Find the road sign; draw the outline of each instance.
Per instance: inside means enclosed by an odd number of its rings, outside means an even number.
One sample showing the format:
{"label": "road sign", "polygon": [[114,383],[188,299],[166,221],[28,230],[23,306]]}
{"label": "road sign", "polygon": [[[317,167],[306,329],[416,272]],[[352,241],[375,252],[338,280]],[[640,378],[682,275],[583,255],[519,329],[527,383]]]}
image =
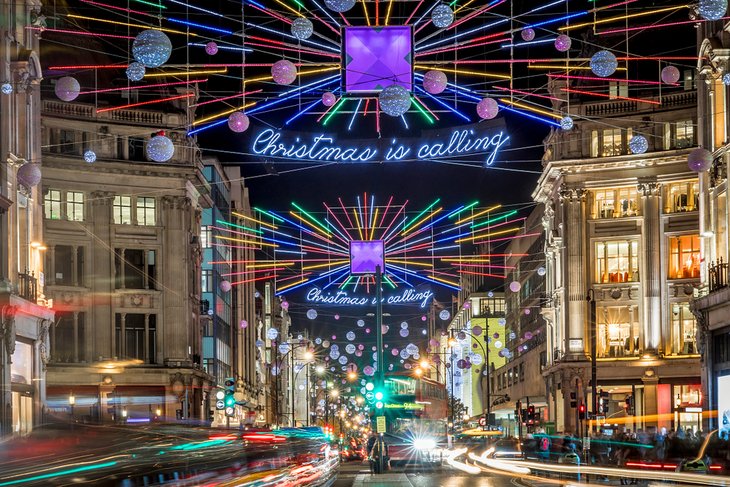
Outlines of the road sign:
{"label": "road sign", "polygon": [[385,433],[386,431],[386,420],[385,416],[379,416],[377,417],[376,418],[376,433]]}
{"label": "road sign", "polygon": [[216,403],[216,409],[219,410],[223,410],[225,407],[224,401],[222,400],[217,400]]}
{"label": "road sign", "polygon": [[486,418],[484,417],[480,417],[479,420],[479,425],[481,426],[485,426],[486,424]]}
{"label": "road sign", "polygon": [[235,415],[235,411],[233,407],[225,407],[225,415],[231,417]]}

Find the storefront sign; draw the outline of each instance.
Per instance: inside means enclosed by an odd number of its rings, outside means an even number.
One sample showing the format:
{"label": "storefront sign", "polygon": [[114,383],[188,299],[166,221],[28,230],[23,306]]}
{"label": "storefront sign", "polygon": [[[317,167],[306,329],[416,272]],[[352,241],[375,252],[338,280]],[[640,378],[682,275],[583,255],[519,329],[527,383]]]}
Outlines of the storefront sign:
{"label": "storefront sign", "polygon": [[[346,291],[340,290],[330,292],[314,287],[309,290],[306,295],[306,301],[314,303],[335,305],[342,306],[374,306],[376,303],[376,298],[372,296],[355,295],[351,296]],[[381,299],[382,304],[397,304],[418,303],[421,308],[425,308],[434,294],[430,289],[419,291],[412,289],[406,289],[398,293],[390,294],[384,294]]]}
{"label": "storefront sign", "polygon": [[304,134],[290,134],[269,128],[263,129],[254,136],[251,143],[251,152],[264,158],[294,159],[303,161],[356,163],[365,162],[383,162],[429,160],[459,156],[483,156],[482,164],[489,166],[494,163],[501,148],[509,141],[509,137],[503,129],[493,126],[484,128],[481,124],[440,133],[423,133],[422,137],[409,139],[358,139],[338,140],[335,135],[318,133]]}

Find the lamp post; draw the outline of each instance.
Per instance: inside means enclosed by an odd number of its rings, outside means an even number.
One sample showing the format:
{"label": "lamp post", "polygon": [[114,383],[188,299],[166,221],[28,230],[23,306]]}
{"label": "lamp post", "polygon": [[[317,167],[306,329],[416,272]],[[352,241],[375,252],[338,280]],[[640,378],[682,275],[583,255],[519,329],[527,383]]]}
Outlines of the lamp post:
{"label": "lamp post", "polygon": [[71,391],[68,397],[68,403],[70,407],[70,415],[73,422],[74,416],[74,408],[76,401],[75,395],[74,395],[72,391]]}
{"label": "lamp post", "polygon": [[589,317],[590,323],[591,345],[590,349],[591,353],[591,379],[593,427],[598,428],[595,419],[597,412],[598,399],[597,394],[597,353],[596,320],[596,304],[594,290],[589,288],[586,299],[589,303],[590,310]]}

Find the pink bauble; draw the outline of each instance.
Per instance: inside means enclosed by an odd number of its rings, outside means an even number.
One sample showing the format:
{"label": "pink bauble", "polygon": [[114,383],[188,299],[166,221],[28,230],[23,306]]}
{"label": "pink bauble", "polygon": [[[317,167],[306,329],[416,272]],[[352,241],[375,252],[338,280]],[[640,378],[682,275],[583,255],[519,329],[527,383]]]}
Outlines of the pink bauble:
{"label": "pink bauble", "polygon": [[289,305],[288,301],[282,301],[281,306],[282,309],[287,310],[289,309]]}
{"label": "pink bauble", "polygon": [[291,61],[285,60],[275,62],[271,69],[272,76],[275,82],[282,85],[288,85],[294,82],[297,76],[297,70],[295,65]]}
{"label": "pink bauble", "polygon": [[221,291],[225,292],[229,292],[232,288],[232,286],[230,282],[226,280],[224,280],[220,282],[219,287]]}
{"label": "pink bauble", "polygon": [[240,326],[242,329],[246,329],[248,327],[248,323],[247,320],[241,320],[240,322]]}
{"label": "pink bauble", "polygon": [[394,356],[398,356],[399,354],[399,350],[394,348],[394,349],[391,350],[392,355]]}
{"label": "pink bauble", "polygon": [[336,102],[337,98],[332,92],[325,92],[322,96],[322,102],[325,106],[329,107],[333,106]]}
{"label": "pink bauble", "polygon": [[535,32],[532,28],[528,28],[521,31],[521,36],[524,41],[532,41],[535,37]]}
{"label": "pink bauble", "polygon": [[554,43],[556,49],[560,52],[564,52],[568,51],[571,47],[572,42],[570,37],[564,34],[560,34],[555,40]]}
{"label": "pink bauble", "polygon": [[231,114],[228,119],[228,125],[231,131],[238,133],[241,133],[245,131],[249,128],[250,122],[248,116],[242,112],[236,111]]}
{"label": "pink bauble", "polygon": [[441,71],[435,70],[430,70],[424,75],[423,82],[423,86],[424,90],[431,94],[438,94],[442,93],[445,89],[447,85],[447,77],[445,73]]}
{"label": "pink bauble", "polygon": [[664,83],[669,84],[676,84],[680,77],[680,73],[678,69],[674,66],[667,66],[662,69],[661,74],[661,78]]}
{"label": "pink bauble", "polygon": [[493,119],[497,114],[499,110],[499,107],[495,99],[490,98],[483,98],[477,105],[476,110],[478,115],[483,119]]}
{"label": "pink bauble", "polygon": [[481,326],[477,325],[472,328],[472,334],[476,336],[480,336],[482,334],[483,330]]}
{"label": "pink bauble", "polygon": [[208,55],[213,55],[217,54],[218,50],[218,46],[215,42],[211,41],[212,42],[208,42],[205,46],[205,50]]}
{"label": "pink bauble", "polygon": [[703,172],[707,170],[711,167],[712,163],[712,154],[708,150],[701,148],[696,148],[689,153],[688,158],[688,163],[689,169],[695,172]]}
{"label": "pink bauble", "polygon": [[57,97],[62,100],[68,102],[72,101],[78,97],[80,93],[80,84],[75,78],[67,76],[57,80],[54,90]]}
{"label": "pink bauble", "polygon": [[521,284],[517,281],[512,281],[509,286],[509,289],[513,292],[515,293],[520,291],[521,287]]}
{"label": "pink bauble", "polygon": [[421,318],[421,319],[423,322],[427,321],[427,316],[423,315]]}
{"label": "pink bauble", "polygon": [[40,183],[41,179],[41,172],[40,165],[32,163],[26,163],[18,169],[17,174],[17,179],[19,183],[28,188],[34,187]]}

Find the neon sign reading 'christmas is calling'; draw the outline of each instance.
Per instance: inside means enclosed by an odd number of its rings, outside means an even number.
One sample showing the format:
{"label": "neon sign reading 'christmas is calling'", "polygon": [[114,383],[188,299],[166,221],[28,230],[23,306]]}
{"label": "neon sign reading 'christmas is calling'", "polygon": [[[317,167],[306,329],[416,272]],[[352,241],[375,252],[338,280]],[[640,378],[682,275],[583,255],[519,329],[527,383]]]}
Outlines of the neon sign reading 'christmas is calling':
{"label": "neon sign reading 'christmas is calling'", "polygon": [[[376,303],[376,298],[371,296],[350,295],[345,291],[340,290],[332,292],[323,291],[322,289],[314,287],[309,290],[306,295],[306,301],[314,303],[344,306],[374,306]],[[381,298],[383,304],[397,304],[418,303],[421,308],[425,308],[429,301],[435,294],[429,289],[418,291],[411,289],[406,289],[401,292],[390,294],[385,293]]]}
{"label": "neon sign reading 'christmas is calling'", "polygon": [[286,140],[284,134],[280,131],[268,128],[261,131],[252,139],[252,152],[262,157],[316,161],[342,162],[347,163],[404,161],[413,160],[430,160],[458,156],[470,156],[484,155],[484,165],[491,165],[495,162],[498,152],[509,141],[509,136],[502,130],[495,129],[485,131],[474,128],[460,128],[444,134],[426,135],[420,138],[399,140],[395,138],[389,140],[377,139],[357,139],[340,142],[332,135],[320,134],[300,135],[292,140]]}

